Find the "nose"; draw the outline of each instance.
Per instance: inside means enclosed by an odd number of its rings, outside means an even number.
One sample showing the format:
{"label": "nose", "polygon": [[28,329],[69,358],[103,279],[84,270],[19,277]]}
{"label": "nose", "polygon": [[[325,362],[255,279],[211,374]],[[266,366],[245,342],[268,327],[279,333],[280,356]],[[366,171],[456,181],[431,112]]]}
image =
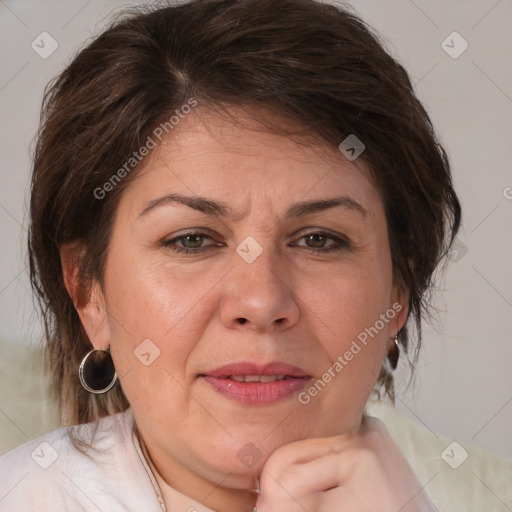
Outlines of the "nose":
{"label": "nose", "polygon": [[297,323],[299,316],[299,310],[290,277],[289,266],[269,249],[265,249],[259,257],[251,263],[243,260],[238,254],[234,255],[233,267],[224,280],[224,287],[221,308],[221,321],[227,328],[249,330],[260,332],[271,332],[288,329]]}

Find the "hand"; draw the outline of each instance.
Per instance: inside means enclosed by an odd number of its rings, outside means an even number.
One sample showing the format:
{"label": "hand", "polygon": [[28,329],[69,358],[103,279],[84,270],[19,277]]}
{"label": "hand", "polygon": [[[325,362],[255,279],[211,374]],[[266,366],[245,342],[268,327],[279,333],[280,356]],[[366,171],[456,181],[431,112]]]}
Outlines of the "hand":
{"label": "hand", "polygon": [[331,437],[301,440],[279,447],[266,461],[260,477],[260,491],[256,505],[257,512],[438,512],[436,507],[432,504],[407,462],[392,439],[383,422],[373,417],[364,417],[358,428],[345,434]]}

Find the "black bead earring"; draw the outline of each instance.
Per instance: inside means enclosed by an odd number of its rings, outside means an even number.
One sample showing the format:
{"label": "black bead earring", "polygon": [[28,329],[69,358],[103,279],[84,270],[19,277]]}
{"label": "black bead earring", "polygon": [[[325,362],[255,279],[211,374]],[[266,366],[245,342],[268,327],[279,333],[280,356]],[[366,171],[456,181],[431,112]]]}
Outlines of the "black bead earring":
{"label": "black bead earring", "polygon": [[394,345],[390,351],[388,352],[387,357],[390,363],[392,370],[396,370],[400,354],[400,351],[398,338],[398,334],[397,334],[394,339]]}

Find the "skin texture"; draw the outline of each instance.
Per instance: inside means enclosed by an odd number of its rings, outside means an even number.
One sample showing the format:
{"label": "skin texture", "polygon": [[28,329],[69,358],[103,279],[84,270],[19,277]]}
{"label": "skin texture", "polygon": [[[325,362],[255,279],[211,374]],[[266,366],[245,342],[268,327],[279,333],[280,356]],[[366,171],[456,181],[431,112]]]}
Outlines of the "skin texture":
{"label": "skin texture", "polygon": [[[257,125],[258,112],[238,112],[237,121],[197,108],[168,135],[146,160],[142,170],[123,192],[115,217],[105,269],[104,287],[92,283],[90,302],[79,308],[80,317],[93,346],[98,349],[110,348],[119,377],[152,460],[161,475],[172,487],[216,510],[226,512],[252,510],[257,496],[251,490],[261,475],[260,510],[294,510],[262,472],[268,459],[271,470],[285,475],[277,459],[268,457],[281,447],[295,447],[284,459],[292,464],[312,442],[330,447],[328,438],[362,432],[364,406],[378,376],[382,362],[406,316],[406,297],[394,285],[385,214],[379,193],[370,181],[362,159],[349,162],[336,147],[272,134]],[[296,394],[266,406],[243,405],[217,393],[200,375],[231,362],[248,361],[263,364],[279,360],[300,367],[316,381],[348,350],[359,334],[372,325],[395,304],[402,307],[307,405],[300,402]],[[170,193],[221,201],[232,210],[232,216],[205,214],[185,205],[168,202],[141,215],[152,201]],[[347,195],[365,210],[364,214],[352,207],[339,206],[296,218],[285,219],[284,214],[294,203]],[[148,367],[133,354],[138,344],[149,338],[161,353]],[[235,249],[249,236],[262,247],[262,253],[250,264]],[[245,444],[252,442],[261,458],[249,468],[236,455]],[[61,252],[68,289],[73,296],[72,276],[75,271],[63,247]],[[336,239],[304,236],[321,231],[347,241],[340,251],[325,249],[337,245]],[[205,238],[179,239],[188,230],[206,230]],[[172,251],[175,246],[203,250],[192,255]],[[316,500],[308,511],[323,510]],[[350,463],[342,478],[349,478]],[[383,467],[369,469],[378,475]],[[353,479],[357,489],[363,480]]]}

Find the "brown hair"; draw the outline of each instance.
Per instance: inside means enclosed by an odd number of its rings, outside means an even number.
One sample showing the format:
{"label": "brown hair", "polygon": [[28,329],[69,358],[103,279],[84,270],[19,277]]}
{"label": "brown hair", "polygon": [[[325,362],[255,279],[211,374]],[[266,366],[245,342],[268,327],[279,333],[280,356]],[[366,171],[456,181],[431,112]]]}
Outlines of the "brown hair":
{"label": "brown hair", "polygon": [[[460,225],[460,205],[454,191],[447,156],[438,141],[428,115],[416,97],[405,69],[389,55],[369,27],[347,8],[303,0],[207,0],[156,9],[141,8],[116,18],[103,33],[94,39],[46,89],[34,159],[30,208],[29,254],[31,280],[43,314],[49,359],[61,400],[63,422],[68,424],[89,422],[103,416],[125,410],[128,404],[119,383],[105,395],[91,395],[80,386],[77,368],[91,346],[63,280],[59,249],[65,243],[79,241],[86,250],[79,259],[80,304],[93,277],[102,284],[103,268],[110,238],[113,215],[124,187],[133,176],[123,179],[100,199],[96,192],[128,161],[155,129],[191,98],[210,108],[264,106],[299,124],[329,143],[337,145],[353,133],[367,146],[362,157],[371,167],[372,177],[384,201],[395,280],[409,293],[409,319],[417,329],[417,350],[421,340],[421,317],[428,308],[426,293],[432,286],[434,271],[447,252]],[[392,382],[385,364],[378,382],[392,395]],[[400,344],[407,350],[409,339],[406,328],[400,331]]]}

